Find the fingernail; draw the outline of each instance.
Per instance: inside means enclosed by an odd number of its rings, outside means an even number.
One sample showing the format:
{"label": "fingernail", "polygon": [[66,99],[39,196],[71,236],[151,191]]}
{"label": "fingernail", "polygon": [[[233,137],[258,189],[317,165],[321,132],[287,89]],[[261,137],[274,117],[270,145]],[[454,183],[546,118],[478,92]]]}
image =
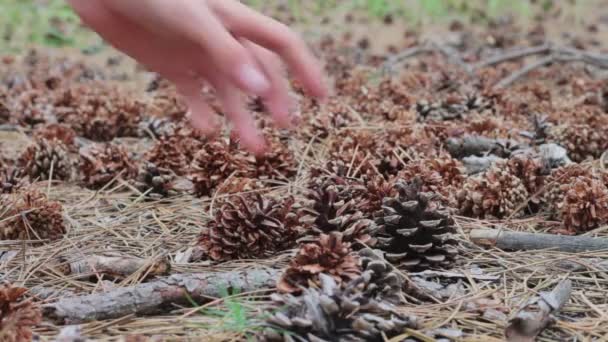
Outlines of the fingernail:
{"label": "fingernail", "polygon": [[270,84],[264,75],[256,68],[248,64],[244,64],[240,69],[238,75],[239,79],[248,90],[258,95],[260,95],[266,92],[270,86]]}

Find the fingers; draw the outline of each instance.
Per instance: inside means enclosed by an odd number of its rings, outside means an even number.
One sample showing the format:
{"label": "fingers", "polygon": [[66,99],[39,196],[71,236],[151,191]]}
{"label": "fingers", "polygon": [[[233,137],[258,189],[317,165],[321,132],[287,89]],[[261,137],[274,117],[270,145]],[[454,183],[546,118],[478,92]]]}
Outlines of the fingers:
{"label": "fingers", "polygon": [[263,97],[266,106],[277,123],[281,127],[286,128],[290,127],[292,122],[291,113],[292,102],[289,96],[289,87],[285,78],[281,60],[274,54],[270,51],[256,44],[243,40],[242,42],[252,53],[256,58],[259,64],[263,70],[271,85],[269,90]]}
{"label": "fingers", "polygon": [[195,78],[184,75],[174,75],[161,73],[161,75],[176,85],[177,90],[184,99],[189,110],[189,113],[188,117],[193,127],[197,129],[207,136],[215,136],[220,132],[221,126],[218,117],[210,106],[205,102],[200,93],[201,87],[201,83]]}
{"label": "fingers", "polygon": [[147,0],[145,7],[136,1],[110,0],[104,0],[113,11],[128,18],[158,36],[168,40],[178,41],[187,46],[194,45],[198,47],[200,56],[206,56],[206,58],[199,58],[199,69],[217,68],[230,78],[239,88],[246,92],[261,95],[267,91],[270,85],[264,74],[258,67],[254,59],[208,7],[204,1],[179,0],[168,1],[164,0]]}
{"label": "fingers", "polygon": [[265,16],[236,1],[219,0],[207,1],[213,10],[233,34],[247,39],[279,54],[289,65],[298,78],[312,95],[323,98],[327,95],[327,89],[324,82],[322,71],[317,60],[311,53],[302,39],[286,26],[271,18]]}
{"label": "fingers", "polygon": [[245,99],[242,93],[233,85],[223,79],[215,77],[211,81],[216,91],[218,98],[222,104],[225,114],[230,120],[241,140],[242,145],[252,152],[257,155],[265,153],[265,143],[263,138],[255,125],[255,121],[247,109]]}

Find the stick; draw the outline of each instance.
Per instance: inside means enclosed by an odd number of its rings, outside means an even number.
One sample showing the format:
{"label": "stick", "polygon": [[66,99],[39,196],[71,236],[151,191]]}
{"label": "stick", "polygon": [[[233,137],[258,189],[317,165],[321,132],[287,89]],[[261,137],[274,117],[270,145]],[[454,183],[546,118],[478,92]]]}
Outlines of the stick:
{"label": "stick", "polygon": [[501,89],[509,86],[519,79],[525,76],[532,71],[555,61],[555,55],[549,55],[534,62],[528,65],[508,76],[503,79],[493,86],[494,89]]}
{"label": "stick", "polygon": [[514,232],[501,230],[483,229],[473,229],[470,233],[470,240],[475,243],[484,246],[494,246],[504,250],[527,250],[550,249],[571,253],[602,250],[608,250],[608,239],[583,236],[568,236],[549,234],[532,233]]}
{"label": "stick", "polygon": [[147,276],[152,276],[167,275],[170,270],[170,263],[165,259],[160,259],[151,261],[145,259],[129,257],[111,257],[96,255],[80,260],[75,261],[65,265],[59,269],[66,275],[82,275],[84,278],[92,275],[108,275],[114,278],[125,278],[139,271],[143,271],[142,274],[147,274]]}
{"label": "stick", "polygon": [[553,314],[557,313],[570,299],[572,288],[572,284],[570,280],[563,280],[550,292],[542,292],[536,297],[531,298],[526,304],[510,321],[505,331],[505,335],[508,342],[532,342],[539,333],[553,322]]}
{"label": "stick", "polygon": [[166,310],[171,308],[171,304],[188,304],[188,297],[196,301],[207,301],[211,298],[220,297],[225,290],[238,289],[245,293],[263,288],[273,288],[280,271],[275,269],[259,268],[239,271],[233,271],[217,273],[179,274],[172,275],[164,279],[152,282],[139,284],[134,286],[119,288],[108,292],[74,297],[62,298],[54,303],[43,305],[43,312],[45,316],[66,324],[71,324],[86,321],[107,319],[120,317],[131,314],[149,314]]}
{"label": "stick", "polygon": [[474,65],[474,68],[477,69],[498,64],[515,59],[526,57],[537,54],[547,53],[551,52],[551,44],[547,43],[539,46],[520,48],[500,54],[479,62]]}

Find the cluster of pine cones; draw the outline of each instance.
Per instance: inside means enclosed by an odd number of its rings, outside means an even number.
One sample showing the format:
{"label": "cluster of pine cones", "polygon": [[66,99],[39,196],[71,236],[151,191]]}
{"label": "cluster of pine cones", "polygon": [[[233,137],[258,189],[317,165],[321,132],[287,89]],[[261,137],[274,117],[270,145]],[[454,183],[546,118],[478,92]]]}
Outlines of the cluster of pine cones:
{"label": "cluster of pine cones", "polygon": [[[431,56],[400,75],[387,76],[374,83],[377,58],[362,62],[342,55],[332,43],[322,46],[329,72],[335,79],[335,96],[323,105],[301,96],[301,130],[288,133],[274,129],[256,98],[250,105],[270,148],[265,155],[255,156],[243,150],[235,136],[208,138],[191,128],[175,90],[165,80],[154,78],[143,96],[116,88],[103,71],[66,60],[54,60],[32,53],[18,67],[28,72],[6,72],[0,75],[0,125],[27,133],[29,143],[18,156],[0,155],[0,239],[52,240],[61,238],[68,230],[62,218],[62,206],[29,185],[41,181],[76,182],[95,191],[123,185],[153,200],[186,194],[217,199],[211,222],[201,231],[197,241],[206,258],[215,261],[266,258],[292,249],[296,252],[277,284],[279,293],[273,298],[282,309],[270,317],[264,339],[289,340],[284,330],[308,340],[380,341],[416,325],[415,319],[398,313],[392,306],[404,301],[405,280],[400,272],[448,268],[458,262],[459,250],[455,220],[458,215],[474,218],[506,220],[534,215],[560,220],[570,232],[586,231],[608,223],[608,175],[596,162],[608,147],[608,116],[601,95],[607,81],[587,80],[562,90],[586,101],[580,106],[550,100],[554,95],[545,83],[531,82],[500,92],[491,88],[499,75],[490,67],[479,70],[478,80],[471,85],[455,70],[447,70],[440,56]],[[0,288],[2,312],[20,311],[15,320],[24,327],[40,318],[20,302],[21,289]],[[561,147],[567,157],[561,159],[544,153],[548,145]],[[555,70],[548,69],[538,77],[561,86],[554,78]],[[293,90],[303,95],[296,81]],[[15,333],[28,336],[28,329]]]}

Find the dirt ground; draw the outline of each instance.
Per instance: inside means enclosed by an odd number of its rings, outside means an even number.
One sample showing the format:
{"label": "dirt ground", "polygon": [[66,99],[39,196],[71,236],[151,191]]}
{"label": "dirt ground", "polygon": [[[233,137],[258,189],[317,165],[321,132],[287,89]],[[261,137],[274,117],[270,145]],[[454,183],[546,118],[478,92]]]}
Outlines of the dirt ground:
{"label": "dirt ground", "polygon": [[[414,26],[398,16],[371,19],[366,13],[338,11],[293,24],[321,59],[334,89],[326,103],[318,103],[303,94],[296,80],[291,84],[301,112],[297,131],[277,130],[256,98],[249,105],[272,150],[257,158],[242,150],[228,132],[210,140],[189,128],[185,109],[171,85],[111,49],[95,55],[42,48],[3,58],[0,64],[0,161],[2,198],[0,206],[0,272],[3,281],[28,290],[15,301],[22,306],[2,306],[10,300],[0,296],[0,341],[19,325],[40,341],[239,341],[263,339],[268,328],[280,330],[271,318],[285,308],[275,298],[290,271],[305,280],[298,284],[319,292],[319,273],[330,273],[343,287],[366,270],[363,251],[367,246],[381,251],[401,285],[390,289],[391,309],[373,314],[417,320],[403,329],[361,339],[373,341],[503,341],[507,332],[510,341],[604,341],[608,332],[607,308],[608,254],[605,249],[571,252],[556,244],[537,250],[500,248],[472,238],[472,231],[536,233],[573,239],[579,237],[606,237],[608,221],[608,181],[605,157],[608,146],[608,1],[598,1],[572,12],[556,9],[524,19],[505,18],[474,23],[448,19]],[[327,341],[350,341],[365,328],[354,328],[353,319],[365,311],[366,295],[358,299],[359,308],[338,319],[327,313],[321,316],[340,332],[320,332],[309,327],[294,331],[293,340],[312,341],[309,332]],[[421,241],[408,241],[391,229],[392,215],[401,215],[397,225],[414,220]],[[427,226],[426,212],[439,213],[451,236],[444,240]],[[396,210],[411,202],[427,203],[418,193],[431,194],[421,217]],[[572,286],[562,307],[557,308],[549,292],[566,283]],[[341,237],[347,245],[327,245],[319,234]],[[406,252],[423,261],[413,266],[394,256]],[[397,190],[421,182],[414,198]],[[289,22],[291,15],[280,9],[271,10],[276,17]],[[550,314],[528,317],[521,312],[541,312],[547,302]],[[222,113],[211,90],[202,94]],[[257,193],[272,209],[259,209]],[[246,275],[264,269],[271,278]],[[159,288],[134,293],[147,284]],[[432,240],[433,248],[415,248]],[[383,239],[400,242],[385,247]],[[383,294],[375,294],[373,300],[384,301]],[[321,250],[314,257],[310,245]]]}

